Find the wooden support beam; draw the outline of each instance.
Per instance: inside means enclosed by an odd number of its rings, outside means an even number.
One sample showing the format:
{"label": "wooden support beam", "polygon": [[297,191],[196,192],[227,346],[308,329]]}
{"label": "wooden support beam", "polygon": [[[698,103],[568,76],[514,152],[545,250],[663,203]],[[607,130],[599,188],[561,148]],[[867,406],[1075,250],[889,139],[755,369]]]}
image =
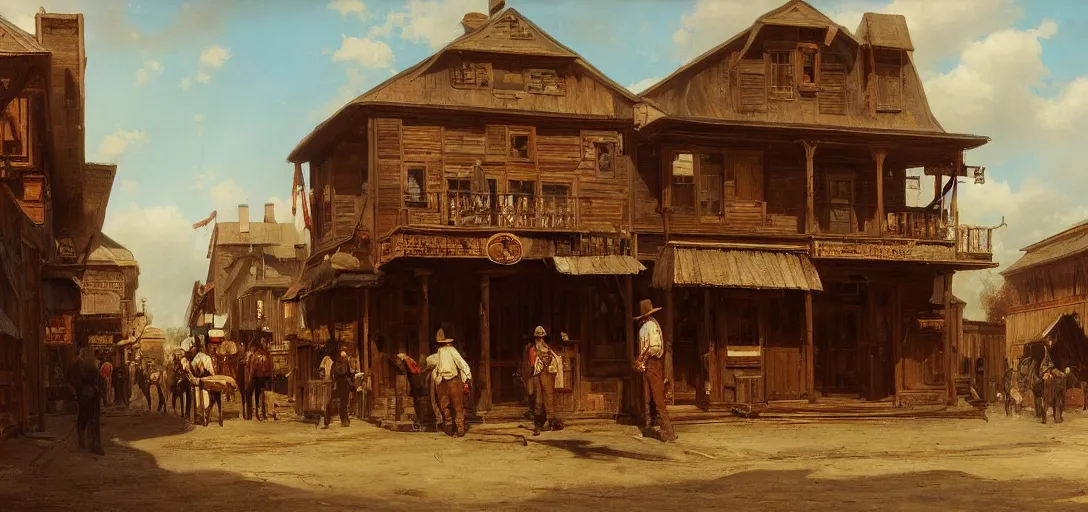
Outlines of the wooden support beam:
{"label": "wooden support beam", "polygon": [[625,275],[623,279],[624,301],[625,329],[626,352],[629,363],[633,363],[637,356],[637,342],[636,338],[635,325],[633,320],[634,316],[634,311],[633,280],[631,275]]}
{"label": "wooden support beam", "polygon": [[[360,337],[359,341],[361,348],[359,359],[360,366],[360,370],[366,374],[364,380],[373,382],[373,376],[371,371],[370,330],[370,288],[363,288],[362,312],[361,319]],[[359,412],[360,418],[364,418],[368,417],[371,409],[370,405],[372,398],[372,389],[377,387],[373,385],[367,386],[364,383],[364,395],[359,406]]]}
{"label": "wooden support beam", "polygon": [[480,403],[477,408],[484,411],[490,410],[492,402],[491,369],[490,317],[490,277],[485,275],[480,277],[480,301],[479,305],[480,327],[480,339],[481,375],[476,378],[482,387],[480,398]]}
{"label": "wooden support beam", "polygon": [[811,291],[804,291],[804,355],[805,367],[806,391],[807,397],[810,403],[815,403],[814,374],[814,350],[813,327],[813,304]]}
{"label": "wooden support beam", "polygon": [[952,301],[952,273],[950,272],[941,277],[944,279],[944,294],[943,298],[944,306],[944,359],[947,401],[948,406],[955,405],[957,399],[954,379],[955,373],[954,369],[953,346],[954,323]]}
{"label": "wooden support beam", "polygon": [[814,194],[814,156],[818,143],[814,141],[802,140],[806,156],[806,225],[805,233],[808,234],[816,233],[818,224],[815,213]]}
{"label": "wooden support beam", "polygon": [[710,288],[704,288],[704,329],[706,333],[709,357],[708,369],[710,385],[710,394],[709,398],[712,403],[721,402],[722,396],[721,372],[719,369],[716,336],[713,327],[713,304],[712,302],[714,294]]}
{"label": "wooden support beam", "polygon": [[893,337],[894,377],[895,405],[900,406],[899,393],[905,390],[904,375],[903,344],[906,339],[906,332],[904,325],[902,310],[902,285],[898,282],[894,287]]}
{"label": "wooden support beam", "polygon": [[421,295],[418,308],[418,317],[419,329],[418,350],[419,360],[423,362],[430,353],[430,340],[433,335],[430,331],[430,321],[429,314],[430,310],[429,297],[429,280],[430,272],[421,270],[417,270],[415,274],[419,282],[420,292]]}
{"label": "wooden support beam", "polygon": [[956,244],[954,247],[958,253],[960,246],[959,241],[961,238],[958,207],[958,185],[960,172],[963,172],[964,158],[962,150],[957,157],[956,164],[956,171],[952,177],[953,183],[951,203],[951,214],[952,230],[956,238]]}
{"label": "wooden support beam", "polygon": [[674,299],[674,288],[669,288],[664,290],[665,296],[665,304],[664,308],[665,324],[663,328],[664,341],[666,350],[665,355],[665,375],[666,383],[665,387],[666,401],[668,403],[668,397],[674,396],[674,324],[675,320]]}
{"label": "wooden support beam", "polygon": [[882,149],[873,150],[873,157],[875,162],[876,180],[876,199],[875,222],[877,234],[882,235],[885,231],[885,223],[886,219],[884,203],[884,188],[883,183],[884,169],[884,165],[887,154],[886,150]]}

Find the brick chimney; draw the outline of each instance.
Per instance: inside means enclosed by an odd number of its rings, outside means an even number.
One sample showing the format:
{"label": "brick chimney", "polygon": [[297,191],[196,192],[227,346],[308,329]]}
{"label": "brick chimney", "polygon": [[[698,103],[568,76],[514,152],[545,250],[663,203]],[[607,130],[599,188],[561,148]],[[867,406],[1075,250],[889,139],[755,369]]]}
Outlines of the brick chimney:
{"label": "brick chimney", "polygon": [[264,206],[264,223],[276,223],[275,211],[273,203],[266,203]]}
{"label": "brick chimney", "polygon": [[244,204],[240,204],[238,208],[239,214],[239,233],[249,233],[250,229],[249,209],[248,205]]}
{"label": "brick chimney", "polygon": [[489,15],[493,17],[505,8],[506,0],[490,0],[490,4]]}
{"label": "brick chimney", "polygon": [[471,33],[477,30],[487,23],[489,18],[486,14],[474,12],[469,13],[465,14],[461,22],[461,23],[464,28],[465,35]]}

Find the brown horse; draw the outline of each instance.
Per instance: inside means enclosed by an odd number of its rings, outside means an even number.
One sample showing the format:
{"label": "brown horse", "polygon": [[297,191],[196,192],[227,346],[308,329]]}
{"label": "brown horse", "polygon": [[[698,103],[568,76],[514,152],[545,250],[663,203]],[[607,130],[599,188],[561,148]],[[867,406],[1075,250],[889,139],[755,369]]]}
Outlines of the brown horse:
{"label": "brown horse", "polygon": [[1046,408],[1050,406],[1055,423],[1060,423],[1064,421],[1063,413],[1065,405],[1066,392],[1074,387],[1078,387],[1080,383],[1073,371],[1068,367],[1064,372],[1055,368],[1051,368],[1042,375],[1043,386],[1043,398],[1042,423],[1046,424]]}

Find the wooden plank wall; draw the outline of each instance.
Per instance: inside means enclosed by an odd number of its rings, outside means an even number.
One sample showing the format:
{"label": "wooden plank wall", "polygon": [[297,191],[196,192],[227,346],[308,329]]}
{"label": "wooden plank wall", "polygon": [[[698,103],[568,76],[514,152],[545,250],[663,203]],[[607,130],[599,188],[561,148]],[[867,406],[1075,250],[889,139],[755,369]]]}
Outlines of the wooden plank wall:
{"label": "wooden plank wall", "polygon": [[[433,120],[423,121],[408,119],[376,118],[374,122],[376,130],[377,178],[377,234],[382,236],[407,219],[402,199],[406,168],[412,164],[426,167],[426,192],[430,195],[446,193],[449,179],[470,179],[474,162],[480,161],[489,180],[495,180],[498,194],[509,192],[509,180],[533,180],[536,184],[536,194],[542,194],[542,185],[568,185],[572,197],[578,197],[580,219],[585,228],[598,231],[617,232],[627,228],[628,171],[634,167],[624,141],[626,133],[615,130],[586,130],[542,122],[536,124],[482,124],[467,119]],[[623,155],[615,161],[615,173],[598,174],[593,145],[594,141],[613,142]],[[530,159],[516,160],[509,157],[509,139],[512,133],[530,133]],[[438,224],[440,220],[439,205],[429,204],[427,208],[410,208],[412,220]]]}
{"label": "wooden plank wall", "polygon": [[1012,312],[1006,318],[1006,339],[1009,357],[1014,360],[1021,355],[1020,347],[1038,335],[1055,320],[1063,314],[1076,313],[1083,319],[1088,319],[1088,296],[1079,300],[1024,311]]}

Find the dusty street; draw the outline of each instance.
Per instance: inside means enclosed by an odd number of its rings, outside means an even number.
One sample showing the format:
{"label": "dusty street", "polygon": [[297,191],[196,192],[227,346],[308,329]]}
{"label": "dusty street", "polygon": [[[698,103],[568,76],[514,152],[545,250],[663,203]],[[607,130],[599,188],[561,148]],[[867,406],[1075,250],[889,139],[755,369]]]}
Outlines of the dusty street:
{"label": "dusty street", "polygon": [[635,428],[603,423],[575,423],[566,430],[533,438],[516,424],[477,426],[463,440],[432,433],[393,433],[360,422],[324,430],[294,419],[260,423],[228,419],[225,426],[187,427],[178,417],[147,413],[112,413],[104,419],[105,458],[78,451],[74,434],[65,438],[72,417],[51,417],[60,441],[13,440],[0,445],[0,510],[400,510],[882,510],[1088,510],[1088,416],[1070,411],[1064,424],[1039,425],[1028,418],[1008,419],[991,411],[991,420],[914,420],[806,423],[759,420],[679,427],[680,441],[670,445],[635,438]]}

